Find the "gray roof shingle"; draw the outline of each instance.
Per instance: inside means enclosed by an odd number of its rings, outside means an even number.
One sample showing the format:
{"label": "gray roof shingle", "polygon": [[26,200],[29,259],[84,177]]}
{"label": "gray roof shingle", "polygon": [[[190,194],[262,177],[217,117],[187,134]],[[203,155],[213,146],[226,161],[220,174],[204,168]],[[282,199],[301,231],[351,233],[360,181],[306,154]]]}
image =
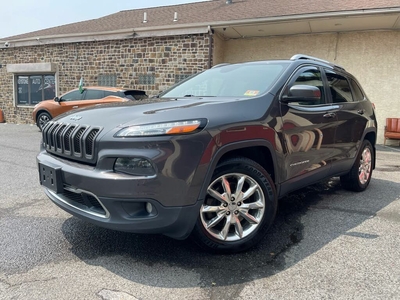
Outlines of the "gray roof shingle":
{"label": "gray roof shingle", "polygon": [[[203,24],[212,25],[219,22],[228,22],[232,21],[273,17],[280,17],[333,12],[360,11],[368,12],[370,10],[400,8],[400,0],[337,0],[335,1],[329,0],[233,0],[233,4],[225,4],[226,0],[212,0],[210,1],[178,5],[166,6],[143,9],[127,10],[96,19],[64,25],[14,36],[7,38],[15,40],[27,38],[73,34],[107,32],[128,29],[151,27],[173,26],[182,27],[193,24]],[[143,17],[145,11],[147,14],[148,23],[143,23]],[[175,11],[178,13],[178,22],[173,21]]]}

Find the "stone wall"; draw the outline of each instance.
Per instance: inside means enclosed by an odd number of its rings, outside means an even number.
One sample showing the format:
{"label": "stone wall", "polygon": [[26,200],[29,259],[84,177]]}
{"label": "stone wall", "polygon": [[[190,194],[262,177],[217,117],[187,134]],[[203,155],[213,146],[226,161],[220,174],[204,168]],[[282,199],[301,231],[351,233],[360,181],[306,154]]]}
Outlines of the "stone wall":
{"label": "stone wall", "polygon": [[[16,107],[14,103],[13,74],[7,73],[6,64],[33,63],[50,62],[58,65],[58,95],[78,87],[79,80],[83,76],[85,85],[98,85],[98,75],[117,75],[116,85],[119,87],[145,90],[150,95],[154,95],[174,84],[176,75],[189,75],[206,69],[208,65],[209,53],[209,35],[197,34],[196,35],[146,38],[136,38],[112,41],[99,41],[52,45],[44,45],[15,48],[0,49],[0,108],[4,113],[5,121],[9,123],[33,123],[31,115],[33,108],[21,107]],[[155,75],[154,84],[140,84],[144,81],[139,80],[142,75]]]}

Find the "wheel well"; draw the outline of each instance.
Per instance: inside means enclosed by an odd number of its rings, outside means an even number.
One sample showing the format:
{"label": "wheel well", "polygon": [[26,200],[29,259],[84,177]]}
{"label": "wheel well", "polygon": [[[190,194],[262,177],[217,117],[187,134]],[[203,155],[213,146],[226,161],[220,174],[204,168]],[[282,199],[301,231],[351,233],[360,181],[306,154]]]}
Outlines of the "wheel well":
{"label": "wheel well", "polygon": [[239,156],[248,158],[256,162],[262,166],[269,174],[275,183],[275,172],[274,165],[271,153],[269,149],[265,147],[261,146],[253,146],[255,147],[250,147],[233,150],[224,154],[219,161],[221,161],[230,158]]}
{"label": "wheel well", "polygon": [[49,116],[52,118],[51,114],[46,110],[44,109],[40,110],[36,113],[36,121],[35,119],[36,123],[37,123],[39,115],[42,113],[46,113],[50,115]]}
{"label": "wheel well", "polygon": [[[364,139],[369,141],[373,146],[376,144],[376,133],[374,132],[370,132],[366,134]],[[376,153],[374,153],[373,168],[374,169],[375,169]],[[373,148],[375,152],[375,147],[373,147]]]}
{"label": "wheel well", "polygon": [[374,132],[370,132],[366,134],[365,139],[365,140],[369,140],[372,145],[375,145],[376,139],[376,134]]}

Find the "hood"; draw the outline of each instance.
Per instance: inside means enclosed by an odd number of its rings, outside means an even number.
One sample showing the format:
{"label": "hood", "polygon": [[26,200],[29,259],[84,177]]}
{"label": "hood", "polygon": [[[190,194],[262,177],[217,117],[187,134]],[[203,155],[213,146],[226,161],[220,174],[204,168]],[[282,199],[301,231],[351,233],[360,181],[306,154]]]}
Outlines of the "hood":
{"label": "hood", "polygon": [[117,130],[124,127],[135,125],[143,125],[147,124],[188,120],[204,118],[208,120],[209,125],[216,126],[223,124],[235,123],[250,120],[256,120],[262,117],[266,112],[272,101],[272,97],[266,96],[252,99],[204,97],[173,99],[150,99],[138,101],[132,101],[95,106],[85,109],[73,111],[63,115],[55,120],[63,122],[103,127],[103,133]]}
{"label": "hood", "polygon": [[150,99],[138,101],[132,101],[100,105],[82,109],[71,111],[55,119],[55,120],[67,123],[87,124],[113,128],[118,127],[124,127],[132,125],[175,120],[181,120],[191,118],[197,118],[201,117],[198,109],[194,110],[193,108],[203,106],[215,105],[222,102],[217,100],[207,100],[207,98],[201,98],[187,99]]}

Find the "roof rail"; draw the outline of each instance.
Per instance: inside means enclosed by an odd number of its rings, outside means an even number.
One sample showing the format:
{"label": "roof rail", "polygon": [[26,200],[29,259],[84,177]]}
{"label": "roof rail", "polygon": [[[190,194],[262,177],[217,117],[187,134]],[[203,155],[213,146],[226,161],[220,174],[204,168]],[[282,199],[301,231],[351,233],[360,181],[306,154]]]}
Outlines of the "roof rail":
{"label": "roof rail", "polygon": [[339,65],[331,63],[331,62],[321,59],[315,57],[302,54],[296,54],[291,57],[290,60],[298,60],[302,59],[307,60],[312,60],[324,63],[334,67],[336,67],[340,69],[345,70],[344,68]]}
{"label": "roof rail", "polygon": [[218,64],[212,67],[213,68],[217,68],[227,65],[231,64],[229,63],[220,63],[222,64]]}

